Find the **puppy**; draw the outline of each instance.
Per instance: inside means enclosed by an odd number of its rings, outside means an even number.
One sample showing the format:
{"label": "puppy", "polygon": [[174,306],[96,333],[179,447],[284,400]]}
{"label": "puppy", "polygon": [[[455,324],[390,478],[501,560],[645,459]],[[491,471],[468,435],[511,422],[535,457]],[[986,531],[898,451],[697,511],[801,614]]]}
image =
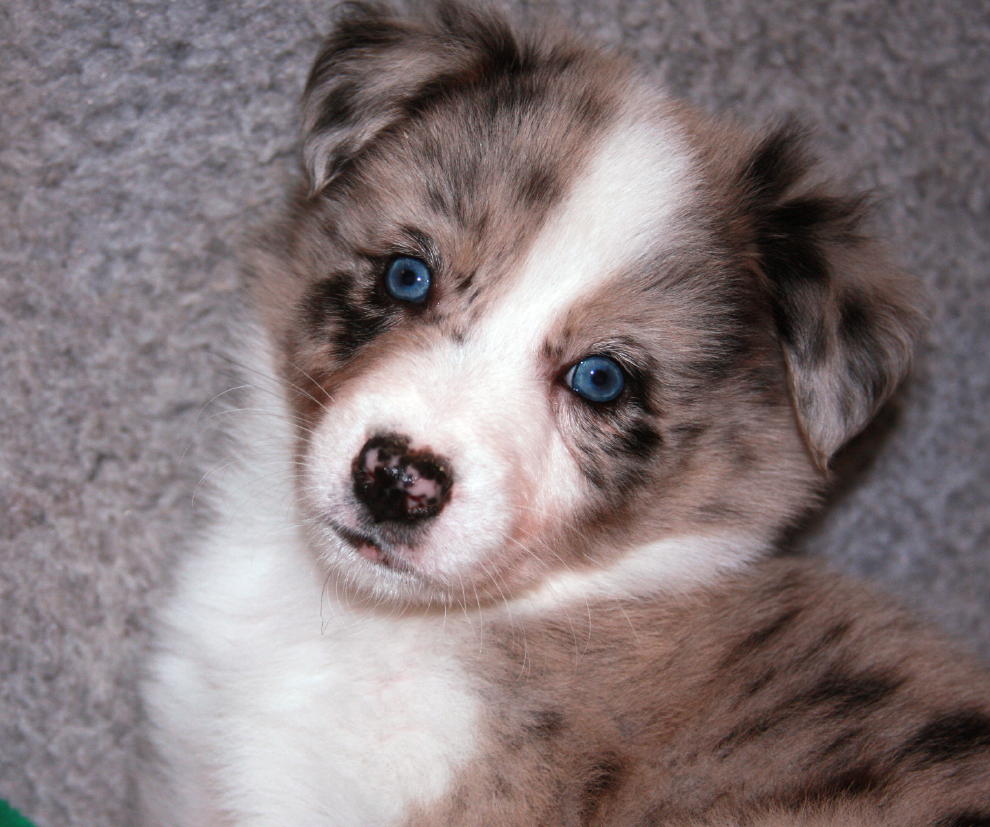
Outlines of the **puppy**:
{"label": "puppy", "polygon": [[174,825],[378,824],[990,825],[990,682],[986,673],[868,591],[805,562],[773,558],[774,539],[817,501],[834,453],[866,424],[903,377],[919,326],[910,284],[861,230],[864,203],[817,182],[794,126],[752,136],[671,101],[626,63],[557,32],[518,33],[495,14],[442,2],[409,18],[363,4],[349,9],[315,61],[303,101],[305,181],[251,259],[259,326],[247,333],[248,380],[259,385],[236,437],[238,449],[217,485],[217,517],[177,574],[177,592],[163,615],[146,695],[152,756],[142,784],[149,823]]}

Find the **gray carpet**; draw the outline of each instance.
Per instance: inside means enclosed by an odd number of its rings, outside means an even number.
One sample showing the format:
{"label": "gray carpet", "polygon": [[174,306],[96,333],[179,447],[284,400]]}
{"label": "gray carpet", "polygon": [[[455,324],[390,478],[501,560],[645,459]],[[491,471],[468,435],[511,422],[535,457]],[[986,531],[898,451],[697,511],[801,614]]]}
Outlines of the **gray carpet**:
{"label": "gray carpet", "polygon": [[[329,12],[328,2],[154,2],[17,0],[0,8],[0,390],[0,793],[42,825],[128,825],[136,700],[133,680],[150,633],[149,607],[159,601],[191,514],[213,427],[206,400],[232,383],[227,366],[211,355],[240,299],[236,259],[243,231],[262,215],[295,170],[295,101]],[[929,285],[934,303],[932,332],[911,386],[843,459],[840,486],[826,515],[794,540],[846,569],[867,575],[990,657],[990,462],[987,458],[990,343],[988,303],[990,41],[985,6],[972,0],[808,3],[783,0],[575,0],[558,6],[578,26],[654,65],[672,90],[710,109],[735,110],[754,122],[772,113],[796,112],[817,128],[820,148],[851,181],[880,190],[887,200],[881,222],[904,262]]]}

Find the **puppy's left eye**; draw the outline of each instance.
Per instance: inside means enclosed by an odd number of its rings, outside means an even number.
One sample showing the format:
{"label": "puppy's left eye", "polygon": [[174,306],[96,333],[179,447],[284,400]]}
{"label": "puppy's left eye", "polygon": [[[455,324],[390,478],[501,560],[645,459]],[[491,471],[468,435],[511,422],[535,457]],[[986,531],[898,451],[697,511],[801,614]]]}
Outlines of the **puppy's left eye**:
{"label": "puppy's left eye", "polygon": [[401,256],[396,258],[390,263],[385,275],[385,287],[390,296],[399,301],[417,304],[423,303],[428,296],[431,285],[431,273],[427,264],[418,258],[406,256]]}
{"label": "puppy's left eye", "polygon": [[586,400],[597,403],[611,402],[619,396],[625,385],[625,373],[615,360],[604,356],[589,356],[572,366],[565,376],[565,380],[570,389]]}

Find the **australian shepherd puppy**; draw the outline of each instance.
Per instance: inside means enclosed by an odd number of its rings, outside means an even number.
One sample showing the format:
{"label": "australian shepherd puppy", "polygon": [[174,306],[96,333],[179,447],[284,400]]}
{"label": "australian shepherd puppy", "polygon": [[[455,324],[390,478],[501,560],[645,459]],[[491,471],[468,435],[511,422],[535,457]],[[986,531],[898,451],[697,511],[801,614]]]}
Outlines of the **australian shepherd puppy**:
{"label": "australian shepherd puppy", "polygon": [[918,324],[909,283],[862,231],[863,201],[834,191],[815,177],[794,126],[753,136],[672,101],[627,63],[556,31],[518,32],[494,14],[441,1],[410,17],[362,4],[347,10],[315,61],[303,101],[305,179],[279,222],[260,241],[251,264],[259,323],[239,356],[257,386],[216,493],[217,517],[177,574],[177,592],[164,614],[146,694],[152,759],[144,772],[144,802],[150,824],[187,825],[963,825],[990,824],[990,681],[985,673],[869,591],[803,562],[772,557],[774,539],[816,502],[832,455],[867,423],[906,371]]}

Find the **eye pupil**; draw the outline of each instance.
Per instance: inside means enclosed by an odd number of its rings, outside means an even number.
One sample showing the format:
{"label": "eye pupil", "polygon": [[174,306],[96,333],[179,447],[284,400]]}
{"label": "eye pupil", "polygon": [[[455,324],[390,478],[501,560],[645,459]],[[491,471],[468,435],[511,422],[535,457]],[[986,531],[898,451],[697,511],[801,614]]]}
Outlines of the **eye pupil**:
{"label": "eye pupil", "polygon": [[572,391],[586,400],[597,403],[609,402],[617,398],[625,387],[625,373],[615,360],[604,356],[589,356],[574,365],[567,374],[566,380]]}
{"label": "eye pupil", "polygon": [[390,264],[386,272],[384,282],[385,288],[391,297],[399,301],[418,304],[425,301],[429,293],[431,285],[431,273],[427,264],[419,259],[407,256],[401,256],[394,259]]}

